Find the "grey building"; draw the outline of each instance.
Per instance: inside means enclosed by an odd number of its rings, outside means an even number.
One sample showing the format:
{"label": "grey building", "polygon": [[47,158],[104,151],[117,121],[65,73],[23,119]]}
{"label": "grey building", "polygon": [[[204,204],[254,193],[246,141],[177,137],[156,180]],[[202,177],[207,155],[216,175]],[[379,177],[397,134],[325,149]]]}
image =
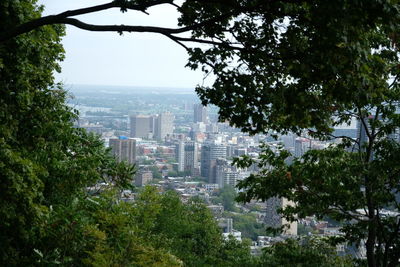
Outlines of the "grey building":
{"label": "grey building", "polygon": [[183,141],[179,141],[176,145],[175,143],[175,157],[177,161],[178,166],[177,170],[180,172],[184,171],[185,163],[185,144]]}
{"label": "grey building", "polygon": [[184,145],[184,171],[186,171],[190,173],[190,175],[194,176],[198,175],[198,154],[197,143],[193,141],[186,141]]}
{"label": "grey building", "polygon": [[152,172],[147,170],[138,170],[135,177],[135,185],[138,186],[143,186],[147,184],[153,179]]}
{"label": "grey building", "polygon": [[288,226],[284,229],[284,233],[288,235],[297,235],[297,222],[289,222],[284,219],[277,211],[277,209],[284,208],[289,205],[293,207],[294,204],[286,199],[284,198],[274,197],[269,199],[268,199],[266,203],[266,209],[265,222],[268,226],[276,228],[278,228],[282,226]]}
{"label": "grey building", "polygon": [[174,120],[174,115],[171,113],[167,112],[165,113],[161,113],[155,120],[155,135],[156,139],[160,140],[164,140],[164,138],[168,135],[172,135],[174,126],[173,124]]}
{"label": "grey building", "polygon": [[148,138],[152,136],[154,132],[154,118],[153,116],[145,115],[133,115],[131,116],[130,117],[130,135],[131,137],[142,138]]}
{"label": "grey building", "polygon": [[116,139],[110,139],[109,142],[109,147],[111,148],[112,152],[116,157],[119,161],[126,161],[129,163],[133,164],[135,163],[136,153],[136,141],[133,139],[129,139],[126,137],[122,136]]}
{"label": "grey building", "polygon": [[212,143],[206,143],[202,145],[201,158],[201,176],[207,179],[209,183],[216,183],[216,170],[215,168],[217,164],[216,160],[219,159],[226,159],[226,155],[227,149],[225,145],[223,145]]}
{"label": "grey building", "polygon": [[200,122],[207,123],[207,108],[201,104],[195,104],[194,107],[194,120],[193,120],[196,124],[196,122]]}

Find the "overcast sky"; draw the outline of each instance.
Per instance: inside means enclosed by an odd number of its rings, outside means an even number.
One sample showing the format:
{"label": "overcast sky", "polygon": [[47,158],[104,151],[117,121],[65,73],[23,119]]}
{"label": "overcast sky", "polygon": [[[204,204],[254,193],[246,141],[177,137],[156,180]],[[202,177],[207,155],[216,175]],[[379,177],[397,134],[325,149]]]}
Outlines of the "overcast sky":
{"label": "overcast sky", "polygon": [[[184,67],[187,61],[187,53],[183,48],[166,38],[155,34],[133,33],[126,33],[121,36],[117,33],[95,32],[84,31],[71,26],[67,26],[67,34],[63,41],[66,52],[66,58],[62,64],[62,74],[56,74],[57,80],[69,84],[129,85],[136,86],[156,86],[193,88],[202,82],[203,74],[199,71],[195,72]],[[163,5],[163,6],[149,9],[150,16],[136,12],[128,12],[123,14],[117,9],[110,10],[90,15],[80,16],[79,18],[86,22],[101,24],[157,25],[164,27],[176,27],[177,13],[172,6]],[[92,0],[70,0],[66,1],[50,0],[39,0],[39,3],[45,5],[45,15],[58,13],[70,9],[75,9],[105,3],[110,1]]]}

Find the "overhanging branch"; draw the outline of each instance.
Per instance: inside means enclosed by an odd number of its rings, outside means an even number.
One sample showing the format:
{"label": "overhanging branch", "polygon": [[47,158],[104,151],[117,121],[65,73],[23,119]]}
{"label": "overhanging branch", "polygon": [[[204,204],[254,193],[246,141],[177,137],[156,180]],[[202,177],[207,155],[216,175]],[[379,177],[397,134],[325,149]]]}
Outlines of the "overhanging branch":
{"label": "overhanging branch", "polygon": [[[121,1],[113,1],[105,4],[63,12],[56,15],[51,15],[32,20],[17,26],[16,27],[4,32],[0,32],[0,43],[11,39],[15,37],[46,25],[67,24],[75,26],[81,29],[92,31],[113,31],[121,33],[124,32],[149,32],[163,34],[175,34],[187,32],[205,27],[239,14],[256,10],[260,3],[259,3],[247,8],[236,7],[236,9],[226,12],[209,19],[188,26],[177,28],[169,28],[146,26],[124,25],[98,25],[85,23],[73,17],[86,14],[102,11],[113,8],[119,8],[123,11],[128,10],[132,10],[144,12],[147,8],[163,4],[170,4],[178,8],[180,7],[173,3],[175,0],[153,0],[137,4]],[[218,44],[211,41],[196,39],[185,40],[181,39],[179,41],[183,42],[187,41],[212,44],[213,45]],[[219,0],[215,2],[221,3],[221,1]]]}
{"label": "overhanging branch", "polygon": [[55,15],[51,15],[38,18],[19,25],[12,29],[8,31],[0,33],[0,43],[11,39],[17,36],[31,31],[38,28],[46,25],[65,24],[64,19],[71,19],[71,17],[76,16],[102,11],[113,8],[120,8],[123,10],[129,10],[144,11],[148,8],[154,6],[162,4],[169,4],[173,2],[173,0],[155,0],[140,4],[122,3],[119,1],[113,1],[108,3],[80,9],[66,11]]}

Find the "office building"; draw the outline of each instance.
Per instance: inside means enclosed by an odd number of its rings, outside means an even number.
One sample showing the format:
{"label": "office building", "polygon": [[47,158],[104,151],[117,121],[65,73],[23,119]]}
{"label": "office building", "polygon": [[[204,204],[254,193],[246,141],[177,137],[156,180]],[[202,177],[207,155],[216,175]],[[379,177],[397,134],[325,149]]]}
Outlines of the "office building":
{"label": "office building", "polygon": [[195,176],[198,175],[198,154],[197,143],[192,141],[189,141],[184,143],[184,171],[190,173],[191,176]]}
{"label": "office building", "polygon": [[311,149],[311,139],[301,138],[296,138],[295,141],[295,157],[302,157],[307,151]]}
{"label": "office building", "polygon": [[224,145],[212,143],[206,143],[202,145],[201,158],[201,176],[208,180],[209,183],[216,183],[216,170],[215,168],[217,164],[216,160],[221,159],[225,160],[226,158],[227,147]]}
{"label": "office building", "polygon": [[130,136],[136,138],[151,138],[154,132],[154,120],[153,116],[145,115],[133,115],[131,116],[130,117]]}
{"label": "office building", "polygon": [[201,104],[195,104],[194,107],[194,121],[195,123],[200,122],[207,123],[207,108]]}
{"label": "office building", "polygon": [[174,120],[174,116],[172,113],[166,112],[167,113],[162,113],[156,117],[155,122],[155,136],[157,140],[164,140],[167,135],[172,135],[174,126],[173,124]]}
{"label": "office building", "polygon": [[179,141],[176,145],[175,143],[175,156],[177,163],[177,171],[182,172],[184,171],[185,165],[185,144],[183,141]]}
{"label": "office building", "polygon": [[228,169],[224,172],[223,177],[223,182],[221,186],[222,187],[226,186],[224,185],[229,185],[233,187],[235,187],[237,183],[239,175],[239,173],[235,171],[230,170],[232,169]]}
{"label": "office building", "polygon": [[293,202],[289,201],[284,198],[275,197],[268,199],[266,203],[266,211],[265,222],[269,227],[278,228],[282,226],[286,226],[284,229],[284,234],[289,235],[297,235],[297,223],[296,221],[292,222],[289,222],[282,217],[277,211],[277,209],[284,208],[288,206],[294,206]]}
{"label": "office building", "polygon": [[120,136],[119,138],[109,140],[109,147],[110,147],[113,154],[117,159],[119,161],[126,161],[129,163],[133,164],[135,163],[136,153],[136,142],[134,139],[130,139],[124,136]]}
{"label": "office building", "polygon": [[143,186],[147,184],[153,179],[152,172],[147,170],[138,170],[135,177],[135,185],[138,186]]}

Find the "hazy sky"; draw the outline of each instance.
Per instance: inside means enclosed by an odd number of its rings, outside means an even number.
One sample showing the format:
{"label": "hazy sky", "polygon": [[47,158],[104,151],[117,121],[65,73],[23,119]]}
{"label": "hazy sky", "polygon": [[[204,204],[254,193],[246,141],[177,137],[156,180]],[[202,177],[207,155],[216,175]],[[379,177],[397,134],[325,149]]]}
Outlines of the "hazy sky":
{"label": "hazy sky", "polygon": [[[67,34],[63,41],[67,56],[62,64],[62,74],[56,74],[57,80],[70,84],[92,84],[148,86],[183,87],[193,87],[202,82],[203,74],[199,71],[195,72],[184,67],[187,61],[187,53],[183,48],[166,38],[155,34],[133,33],[126,33],[121,36],[117,33],[95,32],[84,31],[71,26],[67,26]],[[175,27],[177,14],[172,6],[164,5],[160,7],[149,9],[150,16],[143,13],[133,12],[122,13],[117,9],[110,10],[94,14],[79,17],[82,21],[100,24],[156,25],[164,27]],[[92,0],[70,0],[66,1],[52,0],[39,0],[39,4],[45,4],[45,14],[55,14],[70,9],[75,9],[105,3],[110,1]]]}

